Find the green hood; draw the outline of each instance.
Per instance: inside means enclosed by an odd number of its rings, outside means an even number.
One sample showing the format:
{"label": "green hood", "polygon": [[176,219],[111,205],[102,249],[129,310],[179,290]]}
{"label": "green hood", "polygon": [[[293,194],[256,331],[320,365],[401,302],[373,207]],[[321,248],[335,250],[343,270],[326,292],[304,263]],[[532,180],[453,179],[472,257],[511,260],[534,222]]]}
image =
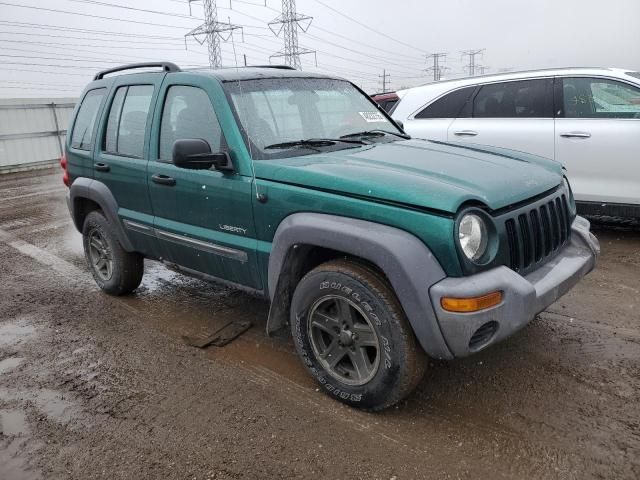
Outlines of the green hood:
{"label": "green hood", "polygon": [[256,176],[262,179],[417,206],[453,213],[466,201],[478,201],[493,209],[498,209],[530,198],[557,186],[562,182],[562,166],[554,161],[516,151],[478,145],[418,140],[407,140],[376,144],[330,152],[276,160],[260,160],[255,162]]}

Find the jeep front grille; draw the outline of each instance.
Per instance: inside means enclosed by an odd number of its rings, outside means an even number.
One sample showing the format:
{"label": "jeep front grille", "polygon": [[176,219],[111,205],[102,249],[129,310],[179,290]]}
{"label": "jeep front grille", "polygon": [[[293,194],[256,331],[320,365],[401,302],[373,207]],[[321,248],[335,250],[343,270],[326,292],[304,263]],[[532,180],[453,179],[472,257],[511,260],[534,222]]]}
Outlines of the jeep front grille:
{"label": "jeep front grille", "polygon": [[563,193],[526,211],[520,209],[504,221],[509,255],[509,267],[518,272],[529,270],[532,266],[545,261],[556,253],[560,248],[566,244],[570,236],[572,220],[569,211],[566,195]]}

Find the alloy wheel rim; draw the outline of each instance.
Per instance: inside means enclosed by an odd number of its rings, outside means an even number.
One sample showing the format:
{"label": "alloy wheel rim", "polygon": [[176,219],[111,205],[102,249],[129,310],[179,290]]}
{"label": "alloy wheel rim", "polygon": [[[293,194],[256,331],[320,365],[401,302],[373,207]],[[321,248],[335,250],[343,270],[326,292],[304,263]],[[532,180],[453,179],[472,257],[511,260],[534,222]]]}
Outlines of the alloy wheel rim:
{"label": "alloy wheel rim", "polygon": [[102,234],[97,230],[93,230],[89,235],[88,243],[89,245],[89,255],[92,267],[101,280],[106,281],[111,279],[113,272],[113,261],[111,253],[107,243]]}
{"label": "alloy wheel rim", "polygon": [[353,386],[360,386],[369,382],[377,373],[380,362],[380,347],[378,337],[372,324],[359,306],[350,300],[340,296],[330,295],[318,299],[309,310],[308,325],[308,335],[315,357],[327,372],[333,377],[343,383]]}

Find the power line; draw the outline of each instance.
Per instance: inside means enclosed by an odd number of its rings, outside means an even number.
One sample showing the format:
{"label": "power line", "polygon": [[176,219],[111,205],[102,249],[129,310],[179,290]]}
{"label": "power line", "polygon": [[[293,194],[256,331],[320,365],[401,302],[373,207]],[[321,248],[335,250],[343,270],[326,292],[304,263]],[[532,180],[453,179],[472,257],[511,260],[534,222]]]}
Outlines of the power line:
{"label": "power line", "polygon": [[[44,37],[74,40],[108,42],[108,44],[98,46],[113,48],[132,48],[130,44],[136,44],[147,45],[147,48],[155,48],[165,46],[175,46],[182,45],[181,51],[185,49],[182,43],[177,43],[178,40],[183,42],[183,39],[176,39],[176,42],[152,42],[148,40],[144,41],[139,41],[128,39],[127,40],[111,38],[107,39],[96,37],[78,37],[66,35],[61,35],[38,33],[38,37]],[[0,34],[14,35],[31,36],[35,35],[31,32],[21,32],[5,31],[3,30]],[[114,43],[126,43],[126,46],[118,45],[111,45],[112,41]],[[14,40],[18,42],[24,42],[21,40]]]}
{"label": "power line", "polygon": [[[205,18],[200,18],[185,14],[166,12],[162,11],[139,8],[126,5],[115,4],[96,0],[67,0],[72,2],[96,5],[108,7],[124,9],[128,10],[167,16],[183,18],[190,19],[197,19],[203,21]],[[183,5],[187,5],[191,2],[185,1],[178,1]]]}
{"label": "power line", "polygon": [[419,51],[423,53],[420,49],[412,45],[396,39],[365,24],[343,13],[320,0],[314,0],[318,3],[331,10],[341,16],[377,34],[389,39],[406,47]]}
{"label": "power line", "polygon": [[[362,45],[368,48],[372,48],[379,52],[383,52],[391,55],[395,58],[403,57],[409,59],[417,63],[420,61],[415,57],[380,48],[376,46],[375,47],[370,44],[349,37],[332,31],[322,27],[316,24],[313,29],[322,31],[336,37],[339,37],[354,43]],[[322,41],[326,41],[324,38]]]}
{"label": "power line", "polygon": [[369,59],[378,60],[387,64],[403,67],[411,67],[405,64],[397,63],[384,57],[380,57],[372,55],[341,45],[332,42],[319,37],[315,36],[311,34],[307,34],[308,37],[319,41],[325,44],[331,45],[337,48],[339,48],[350,52],[359,55],[369,58]]}
{"label": "power line", "polygon": [[24,5],[7,2],[0,2],[0,5],[11,6],[21,8],[58,13],[101,19],[115,21],[138,24],[157,26],[178,29],[184,29],[184,27],[176,26],[177,25],[164,24],[126,19],[91,14],[71,11]]}
{"label": "power line", "polygon": [[[128,50],[134,49],[145,50],[152,50],[156,51],[160,50],[165,51],[169,51],[190,52],[182,48],[168,48],[163,45],[153,45],[144,47],[127,45],[128,46],[118,45],[107,45],[85,44],[70,43],[50,42],[44,42],[21,40],[0,39],[0,42],[16,43],[21,44],[28,44],[48,46],[48,45],[65,46],[73,47],[75,46],[84,47],[107,48],[127,49]],[[56,38],[66,38],[63,36],[59,36]],[[198,52],[190,51],[196,53],[201,53],[203,52]],[[92,53],[98,53],[97,51]]]}
{"label": "power line", "polygon": [[101,30],[85,29],[79,28],[37,23],[21,22],[13,22],[0,20],[0,24],[14,26],[22,28],[31,28],[31,27],[48,30],[61,31],[72,31],[80,33],[86,33],[92,35],[107,35],[111,36],[115,35],[125,37],[156,39],[168,39],[183,42],[183,37],[179,37],[154,35],[147,35],[124,32],[118,32]]}
{"label": "power line", "polygon": [[[374,59],[379,59],[385,63],[400,66],[402,64],[396,63],[392,60],[374,55],[358,51],[332,42],[324,38],[318,37],[306,32],[307,37],[318,40],[324,44],[329,44],[336,47]],[[371,46],[361,42],[359,42],[348,37],[330,31],[314,24],[314,29],[320,30],[356,43],[360,43],[369,47]],[[241,15],[248,18],[259,22],[263,22],[262,19],[239,10],[233,10]],[[390,52],[395,58],[403,55],[396,52],[392,52],[387,50],[378,49],[376,50]],[[404,56],[407,58],[411,58],[413,61],[413,57]],[[270,40],[265,37],[266,42]],[[320,50],[316,49],[316,51],[321,52]],[[415,65],[419,65],[417,61]],[[352,62],[352,59],[348,60]],[[377,69],[379,66],[375,66]],[[237,1],[239,0],[232,0]]]}
{"label": "power line", "polygon": [[[25,69],[12,67],[10,72],[14,72],[18,71],[20,72],[35,73],[40,73],[48,75],[53,75],[76,76],[81,76],[87,78],[89,78],[91,75],[87,73],[81,73],[63,72],[47,70],[41,70]],[[18,65],[41,66],[46,66],[48,65],[33,64],[29,63],[29,64],[10,62],[3,62],[3,65]],[[53,65],[53,67],[57,67],[57,65]],[[94,69],[94,67],[90,67],[88,68]],[[95,69],[96,72],[99,69]]]}
{"label": "power line", "polygon": [[[276,36],[280,36],[281,32],[284,42],[284,49],[272,55],[272,57],[284,57],[285,63],[297,69],[301,69],[300,55],[309,54],[315,54],[315,50],[300,47],[298,43],[298,29],[306,32],[311,24],[313,17],[297,13],[295,0],[282,0],[282,14],[267,24]],[[279,24],[277,31],[273,28]]]}

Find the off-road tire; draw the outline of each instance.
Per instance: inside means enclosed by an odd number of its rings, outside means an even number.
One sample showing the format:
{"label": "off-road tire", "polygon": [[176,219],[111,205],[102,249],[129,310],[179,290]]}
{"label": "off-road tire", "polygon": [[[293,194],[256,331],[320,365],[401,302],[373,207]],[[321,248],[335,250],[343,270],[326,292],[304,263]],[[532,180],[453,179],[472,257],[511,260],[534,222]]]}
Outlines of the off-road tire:
{"label": "off-road tire", "polygon": [[[86,217],[83,227],[83,246],[88,266],[98,286],[108,294],[118,296],[130,293],[140,285],[143,276],[144,264],[143,256],[138,253],[125,251],[118,240],[113,227],[100,211],[92,211]],[[96,237],[103,239],[105,250],[111,261],[111,276],[105,275],[99,272],[93,262],[90,243]]]}
{"label": "off-road tire", "polygon": [[[305,366],[327,394],[351,406],[372,411],[384,409],[402,400],[412,392],[424,375],[428,359],[418,343],[399,302],[386,278],[370,266],[352,260],[334,260],[320,265],[304,276],[297,286],[292,299],[290,323],[295,346]],[[310,313],[317,311],[314,306],[332,299],[337,304],[344,298],[356,305],[359,318],[363,313],[368,327],[373,327],[379,343],[380,360],[375,374],[362,385],[351,385],[338,378],[323,365],[316,345],[317,327],[311,327]],[[355,371],[355,362],[346,361],[353,366]]]}

